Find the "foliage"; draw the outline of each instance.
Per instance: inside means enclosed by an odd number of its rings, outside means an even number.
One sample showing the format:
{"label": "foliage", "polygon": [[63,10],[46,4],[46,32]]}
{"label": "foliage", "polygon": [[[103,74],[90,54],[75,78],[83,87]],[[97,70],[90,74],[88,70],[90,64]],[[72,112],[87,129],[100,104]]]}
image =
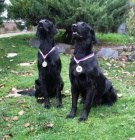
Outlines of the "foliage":
{"label": "foliage", "polygon": [[[104,33],[96,33],[96,35],[98,39],[101,44],[105,43],[110,44],[114,44],[121,45],[119,44],[128,45],[130,44],[131,45],[135,45],[135,37],[127,35],[112,33],[102,34]],[[62,38],[63,34],[65,31],[64,29],[60,29],[58,33],[55,37],[56,44],[57,43],[61,43],[63,42]]]}
{"label": "foliage", "polygon": [[127,32],[129,35],[135,36],[135,9],[131,8],[128,13],[128,17],[126,18]]}
{"label": "foliage", "polygon": [[58,33],[55,37],[55,42],[58,43],[62,43],[63,42],[62,37],[65,31],[65,29],[59,29]]}
{"label": "foliage", "polygon": [[4,2],[6,0],[1,0],[0,3],[0,28],[3,22],[3,17],[1,17],[1,14],[4,10],[5,5]]}
{"label": "foliage", "polygon": [[[65,84],[63,92],[67,97],[63,99],[63,106],[60,110],[55,107],[55,99],[51,99],[52,108],[48,110],[43,107],[43,105],[37,103],[34,97],[29,96],[13,97],[6,97],[6,96],[10,90],[15,87],[18,89],[26,88],[30,88],[34,86],[34,81],[38,75],[36,62],[33,66],[27,67],[22,67],[17,64],[24,62],[32,62],[37,60],[37,49],[29,45],[29,39],[34,37],[36,35],[22,35],[17,37],[1,38],[0,41],[0,59],[1,57],[0,66],[0,120],[0,139],[5,139],[10,138],[14,140],[45,140],[43,139],[52,140],[90,140],[103,140],[107,139],[112,140],[128,140],[135,136],[134,128],[135,116],[134,112],[135,104],[135,89],[134,72],[135,70],[134,63],[116,61],[112,60],[103,60],[99,59],[100,66],[109,79],[113,82],[114,87],[119,90],[117,94],[121,94],[121,99],[120,97],[113,107],[103,106],[99,106],[91,109],[88,120],[86,122],[78,123],[78,118],[82,112],[83,105],[78,103],[78,107],[77,116],[73,119],[65,119],[71,108],[71,95],[69,79],[68,74],[68,68],[71,56],[67,55],[61,55],[62,65],[62,76],[64,80]],[[18,53],[18,56],[11,58],[6,58],[6,53],[14,52]],[[32,73],[32,75],[25,75],[26,71]],[[113,66],[108,66],[107,63],[109,63]],[[3,87],[1,86],[4,82],[5,84]],[[113,37],[117,40],[117,36]],[[51,124],[49,126],[45,124]]]}
{"label": "foliage", "polygon": [[125,5],[127,1],[127,0],[99,0],[63,0],[65,1],[59,0],[55,1],[51,0],[22,0],[18,1],[14,0],[11,0],[12,5],[9,5],[8,9],[9,15],[9,17],[14,18],[21,18],[27,21],[28,23],[36,25],[36,22],[40,19],[44,18],[52,20],[59,28],[66,28],[73,23],[79,21],[84,21],[90,23],[92,27],[99,31],[104,32],[112,31],[116,31],[117,27],[122,22],[124,18],[124,14],[126,9]]}

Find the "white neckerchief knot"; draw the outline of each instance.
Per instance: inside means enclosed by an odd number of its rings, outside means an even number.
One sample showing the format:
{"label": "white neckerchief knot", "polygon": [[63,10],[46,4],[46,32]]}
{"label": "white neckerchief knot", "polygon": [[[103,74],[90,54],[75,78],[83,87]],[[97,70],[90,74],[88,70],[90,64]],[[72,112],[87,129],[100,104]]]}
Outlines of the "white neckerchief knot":
{"label": "white neckerchief knot", "polygon": [[39,49],[40,54],[41,54],[44,59],[52,52],[57,48],[55,47],[53,47],[47,54],[43,54],[41,50]]}
{"label": "white neckerchief knot", "polygon": [[91,54],[86,56],[80,59],[79,60],[75,58],[75,57],[74,55],[74,59],[77,64],[82,61],[84,61],[88,59],[93,57],[94,55],[94,53]]}

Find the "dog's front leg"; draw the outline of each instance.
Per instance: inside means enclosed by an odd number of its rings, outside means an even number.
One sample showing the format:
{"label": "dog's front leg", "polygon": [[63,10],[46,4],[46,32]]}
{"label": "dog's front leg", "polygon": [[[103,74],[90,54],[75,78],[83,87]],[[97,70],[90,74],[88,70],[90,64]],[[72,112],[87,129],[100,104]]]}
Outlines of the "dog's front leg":
{"label": "dog's front leg", "polygon": [[88,115],[90,111],[93,101],[95,95],[94,90],[95,92],[95,89],[93,85],[87,92],[86,100],[85,103],[83,112],[80,118],[79,117],[79,121],[85,121],[88,117]]}
{"label": "dog's front leg", "polygon": [[57,83],[56,92],[56,103],[57,101],[56,106],[57,108],[62,107],[62,99],[61,95],[60,82]]}
{"label": "dog's front leg", "polygon": [[48,91],[47,93],[46,85],[42,85],[41,87],[43,87],[41,89],[43,90],[41,90],[44,97],[44,107],[48,109],[51,107],[49,100]]}
{"label": "dog's front leg", "polygon": [[72,96],[72,108],[70,114],[66,116],[68,117],[65,118],[74,118],[76,114],[77,108],[77,103],[79,95],[79,90],[74,87],[76,86],[72,86],[71,88]]}

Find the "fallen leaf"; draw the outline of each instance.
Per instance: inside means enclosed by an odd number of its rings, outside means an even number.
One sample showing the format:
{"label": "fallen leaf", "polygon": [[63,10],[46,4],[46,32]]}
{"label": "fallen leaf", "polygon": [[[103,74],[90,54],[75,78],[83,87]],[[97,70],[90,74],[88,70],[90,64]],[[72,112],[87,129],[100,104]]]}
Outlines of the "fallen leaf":
{"label": "fallen leaf", "polygon": [[17,71],[11,70],[11,73],[16,74],[18,75],[19,73]]}
{"label": "fallen leaf", "polygon": [[14,94],[9,94],[6,96],[7,98],[10,97],[19,97],[23,95],[16,93]]}
{"label": "fallen leaf", "polygon": [[113,65],[107,62],[106,65],[110,67]]}
{"label": "fallen leaf", "polygon": [[8,61],[12,62],[15,60],[12,59]]}
{"label": "fallen leaf", "polygon": [[10,120],[10,118],[4,118],[5,123],[6,122]]}
{"label": "fallen leaf", "polygon": [[33,62],[28,62],[18,64],[21,66],[31,66],[35,64],[37,62],[35,61]]}
{"label": "fallen leaf", "polygon": [[55,124],[49,123],[45,123],[44,125],[45,127],[52,128],[54,125]]}
{"label": "fallen leaf", "polygon": [[33,132],[35,129],[36,128],[32,127],[29,129]]}
{"label": "fallen leaf", "polygon": [[19,116],[20,114],[20,116],[24,114],[24,110],[21,110],[18,114]]}
{"label": "fallen leaf", "polygon": [[135,140],[135,138],[131,138],[128,140]]}
{"label": "fallen leaf", "polygon": [[20,100],[16,103],[19,104],[24,104],[26,102],[25,99],[24,100]]}
{"label": "fallen leaf", "polygon": [[124,95],[121,94],[117,94],[118,98],[120,98]]}
{"label": "fallen leaf", "polygon": [[9,53],[5,56],[9,58],[11,57],[14,57],[18,55],[17,53]]}
{"label": "fallen leaf", "polygon": [[100,113],[100,116],[102,117],[106,116],[102,113]]}
{"label": "fallen leaf", "polygon": [[0,84],[0,88],[4,88],[6,83],[2,83],[4,84]]}
{"label": "fallen leaf", "polygon": [[27,104],[23,103],[22,106],[22,107],[27,108],[29,108]]}
{"label": "fallen leaf", "polygon": [[127,82],[129,82],[133,84],[135,84],[135,82],[132,80],[127,80]]}
{"label": "fallen leaf", "polygon": [[133,71],[133,77],[135,77],[135,71]]}
{"label": "fallen leaf", "polygon": [[104,73],[105,76],[109,75],[107,74],[109,73]]}
{"label": "fallen leaf", "polygon": [[3,138],[3,140],[9,139],[10,138],[14,136],[11,134],[7,134],[9,135],[5,135]]}
{"label": "fallen leaf", "polygon": [[11,124],[7,124],[8,127],[11,127]]}
{"label": "fallen leaf", "polygon": [[17,93],[20,92],[18,91],[21,91],[15,88],[12,88],[9,92],[7,96],[5,97],[18,97],[22,95]]}
{"label": "fallen leaf", "polygon": [[9,94],[14,94],[15,93],[17,89],[16,88],[12,88],[9,92]]}
{"label": "fallen leaf", "polygon": [[16,116],[11,119],[14,121],[18,121],[18,116]]}
{"label": "fallen leaf", "polygon": [[130,76],[130,73],[128,72],[122,72],[122,74],[126,74],[126,76]]}
{"label": "fallen leaf", "polygon": [[31,72],[26,72],[22,75],[25,76],[32,76],[34,74]]}
{"label": "fallen leaf", "polygon": [[13,45],[11,46],[14,48],[17,46]]}
{"label": "fallen leaf", "polygon": [[29,127],[30,125],[31,124],[27,123],[23,125],[26,127]]}
{"label": "fallen leaf", "polygon": [[65,90],[65,93],[69,93],[69,90]]}

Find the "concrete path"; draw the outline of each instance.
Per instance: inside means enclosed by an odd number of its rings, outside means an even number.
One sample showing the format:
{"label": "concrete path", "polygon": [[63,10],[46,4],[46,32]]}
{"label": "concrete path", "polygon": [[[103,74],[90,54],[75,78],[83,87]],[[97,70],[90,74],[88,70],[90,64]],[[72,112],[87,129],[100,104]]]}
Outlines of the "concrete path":
{"label": "concrete path", "polygon": [[10,33],[0,34],[0,38],[8,37],[13,36],[22,35],[23,34],[27,34],[36,33],[34,32],[26,31],[28,32],[22,32],[14,33]]}

